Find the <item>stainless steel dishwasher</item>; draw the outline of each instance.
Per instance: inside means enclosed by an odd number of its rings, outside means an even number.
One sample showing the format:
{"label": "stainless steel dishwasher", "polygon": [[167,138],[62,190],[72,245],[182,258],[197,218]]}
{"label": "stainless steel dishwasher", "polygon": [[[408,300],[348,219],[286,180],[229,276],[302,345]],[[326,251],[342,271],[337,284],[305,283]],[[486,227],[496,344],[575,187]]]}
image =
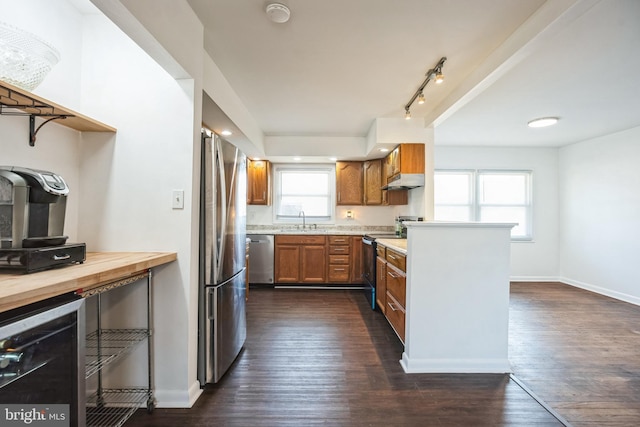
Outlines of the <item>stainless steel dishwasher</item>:
{"label": "stainless steel dishwasher", "polygon": [[250,239],[249,250],[249,283],[266,284],[274,284],[274,235],[250,234],[246,235]]}

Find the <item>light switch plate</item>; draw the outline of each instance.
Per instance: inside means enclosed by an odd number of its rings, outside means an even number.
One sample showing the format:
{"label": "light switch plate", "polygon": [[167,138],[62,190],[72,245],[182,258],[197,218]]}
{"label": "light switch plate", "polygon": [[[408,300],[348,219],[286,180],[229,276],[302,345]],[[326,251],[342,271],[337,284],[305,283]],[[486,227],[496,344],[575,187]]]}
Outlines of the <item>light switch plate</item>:
{"label": "light switch plate", "polygon": [[184,207],[184,190],[173,190],[172,195],[172,208],[175,209],[183,209]]}

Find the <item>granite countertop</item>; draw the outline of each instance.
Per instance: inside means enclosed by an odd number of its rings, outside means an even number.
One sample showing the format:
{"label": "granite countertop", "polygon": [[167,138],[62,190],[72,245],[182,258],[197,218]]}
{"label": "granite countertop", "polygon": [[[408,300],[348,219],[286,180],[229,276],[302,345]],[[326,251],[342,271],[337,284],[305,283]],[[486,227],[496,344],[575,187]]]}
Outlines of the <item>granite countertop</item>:
{"label": "granite countertop", "polygon": [[407,239],[391,239],[377,238],[376,243],[406,255],[407,253]]}
{"label": "granite countertop", "polygon": [[316,228],[307,226],[303,231],[300,226],[283,224],[282,226],[272,225],[251,225],[247,226],[246,235],[259,234],[271,234],[275,235],[282,234],[297,234],[312,235],[316,234],[325,235],[363,235],[369,233],[380,233],[393,232],[394,228],[391,226],[342,226],[320,225]]}

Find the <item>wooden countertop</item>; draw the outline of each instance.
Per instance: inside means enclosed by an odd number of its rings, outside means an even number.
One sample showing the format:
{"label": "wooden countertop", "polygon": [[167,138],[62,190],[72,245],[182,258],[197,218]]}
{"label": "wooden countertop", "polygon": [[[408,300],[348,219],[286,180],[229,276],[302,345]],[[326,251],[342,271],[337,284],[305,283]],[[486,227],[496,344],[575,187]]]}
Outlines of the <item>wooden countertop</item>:
{"label": "wooden countertop", "polygon": [[124,278],[128,277],[151,268],[171,262],[177,259],[177,254],[172,252],[89,252],[86,257],[84,264],[70,265],[36,273],[26,274],[17,271],[5,270],[0,270],[0,313],[5,311],[56,296],[79,290],[88,290]]}

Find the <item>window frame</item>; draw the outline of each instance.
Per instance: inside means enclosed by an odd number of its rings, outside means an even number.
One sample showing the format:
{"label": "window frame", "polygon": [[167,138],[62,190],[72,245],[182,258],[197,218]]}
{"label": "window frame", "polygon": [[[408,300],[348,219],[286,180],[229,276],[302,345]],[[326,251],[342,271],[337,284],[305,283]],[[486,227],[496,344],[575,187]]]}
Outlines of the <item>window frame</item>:
{"label": "window frame", "polygon": [[[471,174],[471,178],[469,182],[472,187],[469,190],[472,198],[471,215],[470,221],[475,221],[480,222],[482,207],[489,207],[493,206],[506,207],[524,207],[526,220],[525,229],[525,234],[520,236],[511,236],[511,241],[518,242],[532,242],[534,238],[533,215],[534,206],[533,201],[533,171],[524,169],[435,169],[434,174],[451,174],[460,173]],[[482,198],[480,192],[482,191],[480,184],[481,177],[487,175],[524,175],[526,180],[525,201],[523,204],[499,204],[497,205],[481,203]],[[434,211],[437,206],[463,206],[461,205],[436,204],[434,199]],[[434,218],[437,220],[444,220],[439,218]]]}
{"label": "window frame", "polygon": [[324,217],[309,215],[305,215],[306,223],[327,224],[334,224],[336,212],[336,179],[335,164],[310,163],[302,164],[286,164],[273,164],[273,175],[274,180],[273,184],[273,223],[282,224],[302,224],[303,220],[302,217],[284,216],[279,216],[278,213],[280,209],[282,198],[282,172],[301,171],[299,172],[312,171],[326,172],[328,177],[328,216]]}

